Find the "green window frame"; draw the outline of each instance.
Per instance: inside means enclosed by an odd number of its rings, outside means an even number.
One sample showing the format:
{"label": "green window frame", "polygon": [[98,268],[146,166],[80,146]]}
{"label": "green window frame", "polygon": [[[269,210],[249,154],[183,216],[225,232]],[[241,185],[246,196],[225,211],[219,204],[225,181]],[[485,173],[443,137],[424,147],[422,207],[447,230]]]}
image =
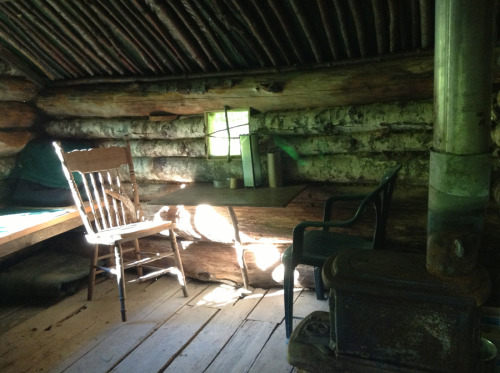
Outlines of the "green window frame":
{"label": "green window frame", "polygon": [[205,112],[206,135],[207,141],[207,158],[221,158],[225,157],[229,158],[240,157],[241,155],[239,136],[249,133],[249,129],[250,109],[230,109],[232,110],[215,111]]}

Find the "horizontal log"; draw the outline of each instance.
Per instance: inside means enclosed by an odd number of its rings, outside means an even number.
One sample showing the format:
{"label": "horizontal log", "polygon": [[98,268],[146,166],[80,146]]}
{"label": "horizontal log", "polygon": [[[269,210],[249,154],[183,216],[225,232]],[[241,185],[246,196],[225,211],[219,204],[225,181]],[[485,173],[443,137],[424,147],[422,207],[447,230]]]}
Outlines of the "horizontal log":
{"label": "horizontal log", "polygon": [[38,93],[39,89],[36,84],[26,79],[18,77],[0,76],[0,101],[18,101],[22,102],[31,101]]}
{"label": "horizontal log", "polygon": [[[433,91],[433,68],[434,62],[432,56],[422,56],[398,60],[381,61],[377,63],[351,66],[306,72],[281,73],[240,77],[233,79],[212,79],[157,83],[111,84],[47,88],[39,94],[36,100],[37,106],[51,116],[113,117],[136,116],[147,116],[151,113],[160,111],[176,114],[201,114],[206,111],[223,109],[225,105],[235,108],[250,107],[262,112],[308,108],[366,104],[370,103],[432,99]],[[285,88],[280,92],[269,92],[265,87],[270,83],[279,81]]]}
{"label": "horizontal log", "polygon": [[353,106],[337,106],[323,108],[268,112],[251,116],[250,129],[265,133],[284,135],[317,135],[389,130],[394,132],[415,130],[419,131],[432,130],[433,116],[433,101],[418,101],[381,103]]}
{"label": "horizontal log", "polygon": [[[193,242],[180,240],[179,245],[181,249],[181,257],[185,274],[189,278],[205,281],[226,283],[226,284],[243,286],[241,272],[236,257],[235,249],[233,244],[210,242]],[[267,288],[278,286],[283,284],[280,256],[286,246],[282,244],[256,244],[252,245],[245,245],[245,258],[248,269],[249,285],[254,287]],[[298,285],[309,288],[314,287],[311,267],[300,266],[299,270]],[[160,247],[165,245],[161,238],[149,237],[141,240],[141,249],[145,251]],[[167,265],[174,265],[172,257],[162,260]]]}
{"label": "horizontal log", "polygon": [[[395,133],[388,130],[379,131],[319,136],[263,136],[260,140],[260,146],[263,153],[280,148],[285,153],[292,153],[301,156],[364,153],[372,152],[376,153],[385,152],[428,152],[432,143],[432,132],[428,131],[423,132],[409,131],[402,133]],[[206,143],[204,137],[195,139],[161,140],[135,141],[130,142],[133,157],[206,157]],[[107,147],[112,146],[124,146],[124,141],[94,141],[95,146]]]}
{"label": "horizontal log", "polygon": [[11,128],[27,128],[33,126],[37,117],[37,113],[35,108],[31,105],[23,102],[11,101],[0,101],[0,129]]}
{"label": "horizontal log", "polygon": [[[377,182],[386,170],[398,163],[403,165],[399,178],[403,183],[418,185],[426,185],[428,181],[429,155],[425,152],[417,152],[399,153],[378,154],[369,153],[310,156],[301,156],[294,159],[288,155],[282,156],[282,166],[284,178],[284,182],[323,182],[358,183]],[[203,158],[173,157],[161,157],[155,158],[139,157],[134,159],[134,163],[137,177],[143,182],[210,182],[229,177],[244,177],[241,162],[237,160],[225,161],[208,161]],[[265,156],[261,160],[264,183],[267,183],[267,162]]]}
{"label": "horizontal log", "polygon": [[210,182],[230,177],[243,177],[243,173],[241,161],[232,159],[229,163],[225,160],[220,160],[209,161],[205,158],[177,157],[160,157],[156,158],[142,157],[136,157],[134,160],[134,166],[138,180],[145,182],[165,182],[169,181],[178,182]]}
{"label": "horizontal log", "polygon": [[285,152],[292,152],[300,156],[365,153],[372,152],[376,153],[383,152],[428,152],[432,144],[433,138],[432,131],[417,132],[414,130],[397,133],[387,129],[370,132],[359,132],[347,134],[341,133],[333,135],[302,136],[271,136],[264,138],[261,142],[267,149],[280,148]]}
{"label": "horizontal log", "polygon": [[173,139],[200,138],[205,136],[204,127],[204,120],[203,116],[195,116],[193,117],[181,117],[172,121],[152,121],[142,118],[80,118],[76,117],[65,119],[60,119],[54,118],[48,121],[44,124],[44,128],[47,133],[55,137],[64,138],[95,139],[118,139],[122,138],[127,134],[131,140],[138,139],[145,139],[149,140],[162,139]]}
{"label": "horizontal log", "polygon": [[14,131],[8,132],[0,131],[0,156],[8,156],[16,154],[20,152],[25,146],[34,136],[32,132],[26,131]]}
{"label": "horizontal log", "polygon": [[[201,137],[200,139],[189,139],[167,140],[134,141],[130,142],[131,150],[133,157],[149,157],[153,158],[158,157],[206,157],[206,141]],[[107,147],[112,146],[124,146],[124,141],[101,141],[96,143],[99,146]]]}
{"label": "horizontal log", "polygon": [[[281,111],[262,113],[253,113],[250,118],[250,126],[252,131],[257,131],[264,134],[301,135],[352,133],[367,131],[381,131],[388,130],[392,132],[411,131],[432,131],[433,113],[433,103],[429,101],[411,101],[404,103],[392,103],[351,106],[339,106],[327,108],[300,110]],[[182,116],[173,120],[153,121],[138,117],[124,118],[52,118],[44,124],[45,131],[55,137],[64,137],[94,139],[116,139],[128,134],[131,139],[146,139],[150,140],[161,139],[200,138],[205,136],[204,117],[200,116]]]}

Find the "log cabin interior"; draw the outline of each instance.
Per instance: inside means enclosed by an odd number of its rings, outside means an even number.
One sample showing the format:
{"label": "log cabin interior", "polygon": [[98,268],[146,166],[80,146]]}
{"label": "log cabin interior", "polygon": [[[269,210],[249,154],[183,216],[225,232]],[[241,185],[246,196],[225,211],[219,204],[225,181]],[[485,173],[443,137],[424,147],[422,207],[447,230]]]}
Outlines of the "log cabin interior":
{"label": "log cabin interior", "polygon": [[[500,138],[498,92],[500,82],[496,1],[394,0],[250,0],[88,0],[0,0],[0,210],[0,276],[10,275],[26,262],[42,263],[68,256],[69,282],[54,289],[21,289],[16,281],[1,277],[0,371],[197,371],[456,372],[489,372],[496,363],[489,341],[500,348],[499,157]],[[122,146],[128,136],[145,216],[176,221],[181,257],[192,297],[184,301],[168,276],[148,285],[129,285],[132,320],[121,325],[116,307],[116,288],[102,277],[96,288],[97,300],[87,303],[85,285],[90,250],[77,212],[68,208],[54,174],[52,139],[77,148]],[[313,268],[298,265],[296,281],[296,314],[294,335],[287,346],[284,329],[282,252],[292,243],[292,229],[302,221],[322,221],[324,201],[331,195],[371,192],[387,169],[401,164],[391,205],[382,257],[365,255],[357,259],[340,255],[324,277],[330,289],[329,300],[315,300]],[[304,185],[285,207],[190,205],[190,201],[166,206],[152,202],[192,184],[223,182],[232,182],[242,190],[267,188],[270,184]],[[224,119],[244,111],[243,125],[221,127],[237,142],[215,142],[219,130],[208,119],[220,116]],[[240,134],[253,138],[252,180],[240,151]],[[208,307],[196,307],[206,293],[230,293],[231,312],[213,300]],[[246,285],[234,250],[235,225],[239,231],[248,276]],[[370,238],[373,216],[369,213],[347,233]],[[337,207],[338,219],[348,219],[353,207],[344,202]],[[156,236],[141,243],[145,247],[159,245]],[[355,267],[353,263],[371,263],[378,268]],[[20,180],[28,180],[30,189],[20,190]],[[24,176],[28,164],[36,179]],[[13,211],[21,215],[21,222],[13,222]],[[40,217],[40,208],[48,208],[49,215]],[[46,153],[30,154],[29,149],[41,149]],[[230,316],[243,318],[237,324]]]}

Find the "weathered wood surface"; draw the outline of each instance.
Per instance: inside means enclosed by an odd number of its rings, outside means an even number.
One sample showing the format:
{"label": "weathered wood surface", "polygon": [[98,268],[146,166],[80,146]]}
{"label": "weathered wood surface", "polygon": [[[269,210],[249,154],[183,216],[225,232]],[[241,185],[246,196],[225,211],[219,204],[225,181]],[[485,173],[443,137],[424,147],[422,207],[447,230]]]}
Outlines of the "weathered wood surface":
{"label": "weathered wood surface", "polygon": [[[302,135],[338,135],[363,132],[380,132],[384,134],[390,132],[403,133],[407,131],[422,132],[432,131],[433,115],[433,101],[410,101],[406,102],[381,103],[355,106],[338,106],[325,108],[268,112],[264,113],[255,113],[251,115],[249,124],[252,131],[258,131],[265,135],[279,134],[283,136]],[[205,138],[204,118],[201,114],[192,116],[181,116],[171,121],[151,121],[137,116],[126,118],[87,118],[83,117],[61,118],[52,118],[44,124],[45,131],[54,136],[61,137],[99,139],[113,139],[117,140],[128,134],[130,139],[156,140],[196,138]]]}
{"label": "weathered wood surface", "polygon": [[[26,312],[1,312],[10,305],[4,303],[0,304],[1,325],[9,324],[14,326],[0,334],[0,368],[4,373],[38,370],[58,372],[65,371],[138,371],[134,367],[140,364],[139,371],[191,372],[214,371],[236,371],[229,369],[220,370],[216,367],[238,367],[237,371],[262,372],[292,372],[293,368],[286,362],[286,345],[284,336],[283,313],[279,306],[283,299],[281,289],[256,289],[245,297],[240,297],[242,291],[224,285],[203,283],[194,281],[188,283],[190,294],[189,298],[184,298],[174,277],[164,277],[152,282],[127,284],[129,322],[123,323],[120,319],[115,281],[109,280],[98,283],[93,301],[87,302],[85,288],[73,296],[64,298],[58,302],[42,309],[36,304],[29,318]],[[315,310],[323,310],[327,302],[316,300],[313,291],[296,291],[295,315],[302,317]],[[127,280],[132,280],[133,276],[127,274]],[[24,309],[33,307],[27,303]],[[16,322],[16,317],[23,318]]]}
{"label": "weathered wood surface", "polygon": [[[6,225],[2,225],[2,231],[0,235],[0,261],[4,260],[12,256],[18,252],[47,239],[71,230],[82,225],[82,221],[78,211],[73,207],[69,206],[63,214],[52,218],[45,218],[35,219],[25,220],[23,223],[19,222],[16,224],[14,215]],[[31,209],[27,207],[27,212],[36,213],[36,208]],[[86,211],[90,211],[90,207],[86,207]],[[27,220],[31,224],[26,224]]]}
{"label": "weathered wood surface", "polygon": [[[214,79],[158,83],[113,84],[48,88],[38,95],[36,101],[37,106],[51,116],[114,117],[137,116],[148,116],[153,112],[161,111],[176,114],[200,114],[208,110],[220,110],[226,105],[233,108],[250,107],[262,112],[301,108],[326,107],[344,105],[357,105],[378,102],[404,101],[423,99],[432,99],[433,87],[433,68],[434,62],[432,56],[422,56],[409,59],[393,60],[332,69],[307,72],[240,77],[233,79]],[[266,84],[279,81],[284,87],[282,92],[270,92],[265,88]]]}
{"label": "weathered wood surface", "polygon": [[17,101],[21,102],[30,101],[36,96],[39,90],[36,84],[24,78],[18,77],[0,76],[0,101]]}
{"label": "weathered wood surface", "polygon": [[[342,183],[363,182],[378,182],[385,171],[399,163],[403,165],[399,178],[406,183],[418,185],[426,185],[428,181],[428,154],[424,152],[380,152],[370,153],[366,152],[357,154],[334,154],[299,156],[294,159],[287,155],[282,157],[284,183],[317,182],[338,182]],[[230,177],[243,177],[241,161],[235,159],[230,162],[222,161],[208,161],[203,158],[179,157],[160,157],[154,158],[141,157],[133,159],[137,177],[142,182],[210,182]],[[264,156],[261,160],[264,179],[267,183],[267,161]]]}
{"label": "weathered wood surface", "polygon": [[35,108],[31,105],[23,102],[9,101],[0,101],[0,129],[11,128],[27,128],[33,126],[37,117],[37,113]]}
{"label": "weathered wood surface", "polygon": [[116,140],[123,139],[126,134],[132,140],[138,139],[151,140],[163,139],[164,140],[196,138],[200,138],[205,136],[204,127],[204,120],[203,116],[187,116],[171,121],[152,121],[140,117],[126,118],[87,118],[77,117],[61,119],[53,118],[48,121],[44,124],[45,131],[52,136],[64,138],[105,139],[112,139]]}
{"label": "weathered wood surface", "polygon": [[0,131],[0,157],[10,156],[19,153],[25,146],[34,136],[33,132],[25,131],[10,131],[8,132]]}
{"label": "weathered wood surface", "polygon": [[[291,242],[293,227],[303,220],[322,220],[324,199],[333,194],[361,193],[370,191],[374,186],[323,186],[310,186],[285,208],[234,208],[238,220],[240,235],[246,251],[245,256],[248,268],[250,285],[268,288],[282,283],[281,255]],[[222,207],[184,207],[177,221],[185,273],[188,277],[216,281],[241,283],[241,276],[232,242],[233,236],[231,221],[226,209]],[[396,191],[389,221],[387,248],[392,249],[426,251],[427,188],[400,188]],[[368,212],[366,216],[355,228],[347,230],[350,233],[370,237],[373,232],[373,215]],[[307,266],[299,266],[298,284],[305,287],[313,287],[312,269]],[[351,217],[356,205],[341,202],[334,211],[337,221]],[[146,205],[146,215],[171,219],[175,218],[159,206]],[[168,245],[166,241],[160,242],[158,238],[143,240],[143,246]],[[150,199],[162,190],[152,188],[147,194]]]}
{"label": "weathered wood surface", "polygon": [[[291,242],[293,226],[304,220],[322,220],[323,201],[329,196],[335,194],[363,193],[371,190],[374,186],[366,185],[311,185],[285,208],[234,208],[239,223],[240,235],[246,251],[245,256],[249,272],[250,285],[267,288],[281,284],[282,276],[280,265],[281,255]],[[241,274],[236,260],[235,249],[231,243],[232,233],[230,218],[225,208],[221,207],[207,208],[185,207],[185,211],[179,224],[179,235],[187,240],[180,240],[184,268],[188,277],[216,281],[241,283]],[[428,187],[407,186],[398,184],[395,191],[388,224],[386,248],[390,250],[425,252],[427,239]],[[500,235],[497,203],[492,199],[487,210],[482,241],[482,255],[492,251],[497,245]],[[373,231],[373,216],[368,212],[360,223],[346,232],[370,237]],[[298,283],[305,287],[313,287],[312,271],[310,267],[300,265]],[[340,202],[334,210],[336,220],[352,217],[354,205]],[[151,216],[157,213],[167,219],[168,213],[159,213],[160,207],[146,205],[146,214]],[[143,241],[145,246],[152,245],[159,246],[158,238]],[[147,196],[154,199],[156,193],[163,193],[159,187],[155,190],[151,189]],[[168,245],[166,241],[162,245]]]}
{"label": "weathered wood surface", "polygon": [[[428,150],[432,141],[433,106],[431,101],[413,101],[405,103],[381,103],[358,106],[344,106],[327,108],[259,113],[251,116],[250,123],[251,130],[259,132],[261,153],[265,155],[268,150],[282,149],[283,171],[289,181],[377,181],[384,169],[396,162],[406,165],[400,177],[409,183],[426,184],[428,177]],[[206,161],[203,116],[182,116],[172,121],[152,122],[143,118],[92,118],[52,119],[44,128],[52,136],[94,140],[97,146],[108,146],[122,143],[118,140],[128,133],[131,138],[131,145],[138,178],[144,181],[208,182],[228,177],[242,177],[241,161],[221,162]],[[261,158],[265,180],[267,173],[266,156]]]}
{"label": "weathered wood surface", "polygon": [[[191,157],[206,158],[206,142],[204,138],[197,139],[188,139],[166,140],[133,141],[130,142],[131,151],[133,157],[146,157],[150,158],[161,157]],[[99,141],[99,146],[107,147],[114,146],[124,146],[124,141]]]}
{"label": "weathered wood surface", "polygon": [[[263,148],[268,150],[280,148],[298,155],[316,155],[371,152],[428,152],[432,143],[432,130],[427,128],[393,131],[387,128],[377,130],[323,135],[310,135],[306,137],[302,134],[293,135],[279,134],[274,135],[266,133],[262,137],[260,143]],[[163,157],[167,156],[182,157],[206,157],[206,141],[204,135],[197,138],[183,138],[172,140],[148,140],[130,141],[133,157]],[[100,146],[122,146],[124,141],[100,140],[94,142]],[[60,137],[60,133],[48,129],[51,135]],[[79,135],[84,139],[96,138],[93,136]]]}

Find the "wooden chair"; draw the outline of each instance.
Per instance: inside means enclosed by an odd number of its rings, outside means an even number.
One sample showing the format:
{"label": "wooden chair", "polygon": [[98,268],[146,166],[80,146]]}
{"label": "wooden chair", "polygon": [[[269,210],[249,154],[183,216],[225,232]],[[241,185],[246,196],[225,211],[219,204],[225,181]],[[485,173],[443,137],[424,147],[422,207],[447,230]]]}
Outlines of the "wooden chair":
{"label": "wooden chair", "polygon": [[[321,275],[321,269],[326,259],[344,249],[382,249],[385,241],[386,225],[397,174],[401,167],[398,165],[387,172],[382,178],[378,186],[370,194],[344,195],[332,196],[326,200],[324,208],[324,216],[323,221],[305,221],[298,224],[293,231],[293,243],[285,251],[282,257],[282,262],[284,266],[284,291],[286,338],[289,339],[292,331],[294,275],[295,267],[299,264],[314,266],[314,274],[316,295],[318,299],[324,299],[324,287]],[[355,225],[362,216],[367,208],[373,204],[375,210],[375,223],[373,236],[371,239],[328,230],[332,227],[345,228]],[[360,201],[354,214],[350,219],[342,221],[331,221],[333,203],[337,201],[356,201]],[[310,230],[306,228],[317,228]]]}
{"label": "wooden chair", "polygon": [[[116,276],[120,299],[122,321],[126,321],[124,269],[136,267],[140,282],[168,273],[175,274],[182,288],[184,296],[188,296],[183,268],[174,231],[175,223],[162,221],[156,222],[145,220],[141,209],[137,185],[129,143],[124,147],[96,148],[65,153],[58,142],[53,143],[71,190],[75,202],[87,232],[86,240],[95,247],[91,260],[88,291],[88,300],[92,300],[96,274],[105,272]],[[145,237],[168,232],[172,251],[160,252],[141,252],[138,239]],[[173,255],[175,262],[175,267],[164,268],[150,267],[151,263]],[[133,201],[125,194],[123,181],[128,178],[132,187]],[[82,175],[84,193],[81,193],[73,175],[75,171]],[[88,215],[85,211],[84,200],[88,200],[92,211]],[[133,258],[123,258],[126,252],[133,252]],[[144,274],[143,268],[153,268],[152,272]],[[129,247],[122,248],[122,243],[129,243]],[[102,246],[108,249],[103,251]]]}

